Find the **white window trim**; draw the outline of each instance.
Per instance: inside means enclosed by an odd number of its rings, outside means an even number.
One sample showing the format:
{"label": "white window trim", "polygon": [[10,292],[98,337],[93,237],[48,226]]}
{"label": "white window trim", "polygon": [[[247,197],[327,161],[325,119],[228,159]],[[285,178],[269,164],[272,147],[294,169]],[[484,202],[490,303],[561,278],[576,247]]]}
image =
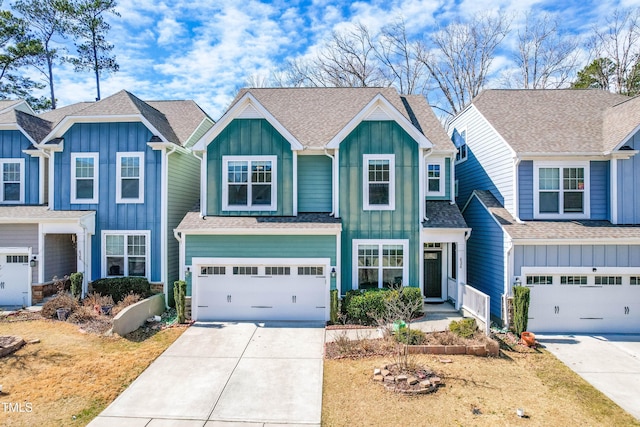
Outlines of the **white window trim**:
{"label": "white window trim", "polygon": [[461,134],[464,132],[465,134],[465,143],[462,145],[466,146],[465,152],[465,156],[460,158],[461,159],[457,159],[457,154],[462,146],[460,148],[456,147],[456,154],[454,154],[453,159],[456,165],[465,162],[468,158],[468,156],[469,148],[467,143],[468,139],[468,131],[466,127],[463,127],[457,132]]}
{"label": "white window trim", "polygon": [[[99,199],[98,194],[99,170],[99,153],[94,152],[92,153],[71,153],[71,186],[70,203],[75,204],[97,204]],[[76,199],[76,158],[93,158],[94,160],[93,194],[94,197],[90,199]]]}
{"label": "white window trim", "polygon": [[[222,163],[222,211],[277,211],[277,186],[278,182],[277,167],[277,156],[273,155],[265,156],[223,156]],[[271,161],[271,173],[272,177],[271,186],[271,205],[251,205],[251,163],[254,161]],[[247,205],[228,205],[228,163],[232,161],[244,161],[249,163],[248,172],[248,178]]]}
{"label": "white window trim", "polygon": [[[363,154],[363,210],[395,210],[395,154]],[[369,202],[369,160],[389,160],[389,205],[371,205]]]}
{"label": "white window trim", "polygon": [[[0,159],[0,203],[5,204],[23,204],[25,200],[25,159],[11,158]],[[20,191],[19,200],[15,201],[5,201],[4,188],[4,181],[3,172],[4,164],[8,164],[10,163],[18,163],[20,166]]]}
{"label": "white window trim", "polygon": [[[533,193],[534,219],[590,219],[590,162],[544,162],[534,161],[533,179],[534,183]],[[540,213],[539,198],[539,168],[557,168],[561,169],[559,175],[560,182],[559,187],[559,209],[562,210],[564,203],[563,177],[562,168],[584,168],[584,183],[583,200],[584,212],[582,213]]]}
{"label": "white window trim", "polygon": [[[445,177],[446,173],[445,168],[445,158],[438,159],[434,158],[427,158],[425,166],[425,194],[428,196],[445,196]],[[436,165],[440,166],[439,191],[429,191],[429,165]]]}
{"label": "white window trim", "polygon": [[[358,245],[378,245],[379,249],[379,256],[382,257],[382,247],[385,245],[403,245],[403,273],[402,286],[409,286],[409,239],[388,239],[384,240],[372,239],[354,239],[352,242],[352,289],[358,289]],[[378,288],[382,287],[382,282],[381,278],[382,270],[382,263],[377,267],[379,271]]]}
{"label": "white window trim", "polygon": [[[106,238],[107,235],[121,235],[125,236],[125,273],[128,273],[128,267],[126,249],[126,237],[134,235],[144,235],[145,237],[146,248],[145,253],[145,276],[134,276],[137,277],[144,277],[151,281],[150,275],[151,269],[150,263],[151,257],[151,243],[150,238],[151,234],[150,230],[103,230],[101,234],[101,269],[102,273],[101,277],[122,277],[120,276],[108,276],[107,269]],[[124,274],[125,278],[128,274]]]}
{"label": "white window trim", "polygon": [[[145,156],[145,152],[116,152],[116,203],[144,203],[144,181],[145,171],[144,173]],[[135,157],[139,158],[139,198],[122,198],[122,190],[121,181],[122,180],[121,171],[122,167],[121,162],[121,158],[126,158],[130,157]]]}

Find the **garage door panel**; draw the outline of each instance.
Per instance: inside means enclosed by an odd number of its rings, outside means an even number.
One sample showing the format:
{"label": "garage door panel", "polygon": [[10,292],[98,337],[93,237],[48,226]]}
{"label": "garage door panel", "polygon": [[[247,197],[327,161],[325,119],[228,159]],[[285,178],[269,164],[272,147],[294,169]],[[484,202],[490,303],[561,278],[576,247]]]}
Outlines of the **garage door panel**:
{"label": "garage door panel", "polygon": [[0,253],[0,307],[5,306],[22,306],[28,304],[30,282],[29,278],[30,273],[27,254],[12,254]]}

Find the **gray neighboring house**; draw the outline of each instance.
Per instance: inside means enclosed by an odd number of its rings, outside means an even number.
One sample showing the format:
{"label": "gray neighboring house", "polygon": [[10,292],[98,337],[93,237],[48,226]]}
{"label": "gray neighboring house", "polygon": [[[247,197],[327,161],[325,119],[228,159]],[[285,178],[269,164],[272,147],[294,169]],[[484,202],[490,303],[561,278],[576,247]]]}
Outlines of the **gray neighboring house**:
{"label": "gray neighboring house", "polygon": [[452,121],[449,132],[458,149],[455,172],[458,202],[463,208],[464,218],[473,231],[468,242],[468,283],[491,296],[491,313],[495,320],[507,323],[506,301],[516,283],[531,288],[529,329],[535,332],[603,332],[640,333],[640,155],[640,100],[597,90],[486,90]]}

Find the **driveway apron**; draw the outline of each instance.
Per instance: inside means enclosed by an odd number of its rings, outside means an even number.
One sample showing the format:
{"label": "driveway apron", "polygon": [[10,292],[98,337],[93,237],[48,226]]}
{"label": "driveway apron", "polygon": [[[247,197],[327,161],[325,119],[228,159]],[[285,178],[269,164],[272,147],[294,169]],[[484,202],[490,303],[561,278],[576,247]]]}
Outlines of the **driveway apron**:
{"label": "driveway apron", "polygon": [[553,354],[566,365],[625,410],[636,418],[640,420],[640,335],[622,335],[607,334],[603,335],[538,335],[537,339]]}
{"label": "driveway apron", "polygon": [[322,324],[293,322],[237,323],[198,323],[189,328],[109,406],[88,425],[95,427],[119,425],[124,426],[233,426],[240,422],[244,426],[294,425],[319,426],[321,417],[324,329]]}

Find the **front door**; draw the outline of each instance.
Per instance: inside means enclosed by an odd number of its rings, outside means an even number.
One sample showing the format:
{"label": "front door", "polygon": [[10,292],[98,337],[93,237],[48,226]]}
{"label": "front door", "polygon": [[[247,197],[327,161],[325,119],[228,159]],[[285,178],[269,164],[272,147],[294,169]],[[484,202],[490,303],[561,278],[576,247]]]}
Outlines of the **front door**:
{"label": "front door", "polygon": [[426,298],[442,298],[442,251],[424,251],[424,294]]}

